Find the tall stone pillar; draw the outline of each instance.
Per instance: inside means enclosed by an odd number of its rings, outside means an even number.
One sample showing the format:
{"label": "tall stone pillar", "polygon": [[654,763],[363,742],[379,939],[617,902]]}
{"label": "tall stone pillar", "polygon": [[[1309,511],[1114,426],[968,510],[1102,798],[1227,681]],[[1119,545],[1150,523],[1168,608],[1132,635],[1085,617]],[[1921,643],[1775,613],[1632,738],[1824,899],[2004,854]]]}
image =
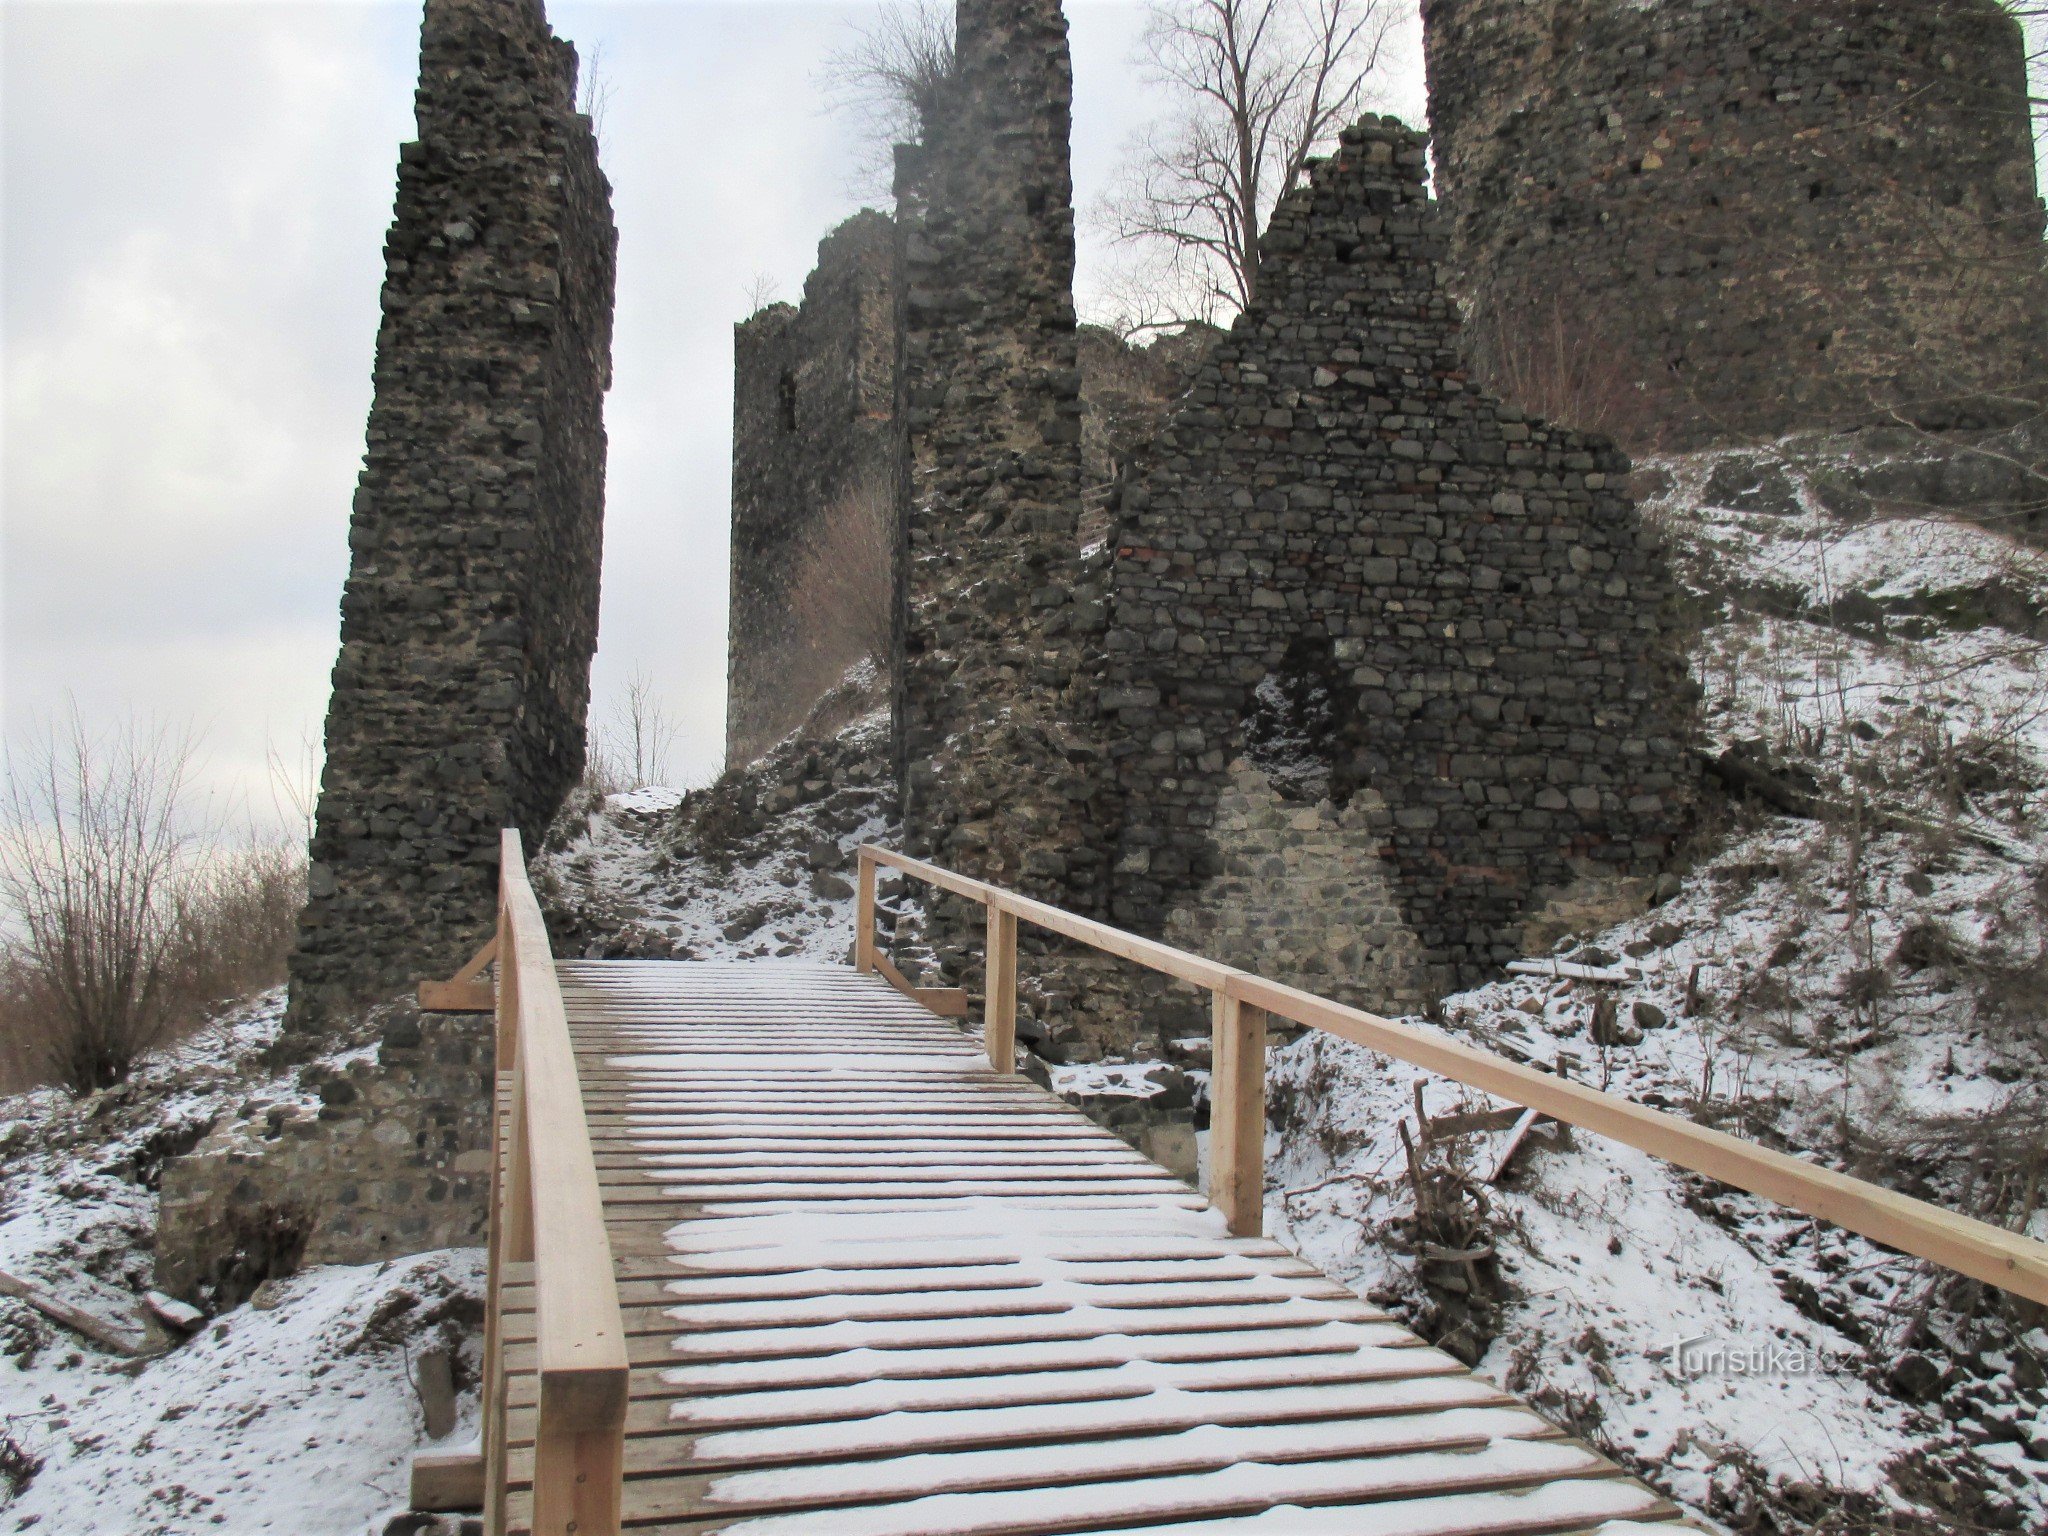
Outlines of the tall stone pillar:
{"label": "tall stone pillar", "polygon": [[366,457],[355,499],[307,904],[292,968],[288,1032],[315,1039],[334,1014],[460,964],[493,924],[498,831],[513,825],[535,839],[580,775],[597,620],[615,232],[590,120],[575,111],[576,54],[551,33],[540,0],[426,0],[416,105],[419,139],[401,147],[395,215],[390,228]]}
{"label": "tall stone pillar", "polygon": [[1102,628],[1102,594],[1085,578],[1080,553],[1081,409],[1072,287],[1074,252],[1069,144],[1072,73],[1059,0],[959,0],[955,76],[928,122],[924,143],[899,150],[897,182],[902,308],[898,411],[902,434],[903,616],[895,716],[906,833],[913,845],[941,861],[1072,906],[1093,906],[1106,865],[1089,820],[1085,711],[1072,706],[1084,638]]}

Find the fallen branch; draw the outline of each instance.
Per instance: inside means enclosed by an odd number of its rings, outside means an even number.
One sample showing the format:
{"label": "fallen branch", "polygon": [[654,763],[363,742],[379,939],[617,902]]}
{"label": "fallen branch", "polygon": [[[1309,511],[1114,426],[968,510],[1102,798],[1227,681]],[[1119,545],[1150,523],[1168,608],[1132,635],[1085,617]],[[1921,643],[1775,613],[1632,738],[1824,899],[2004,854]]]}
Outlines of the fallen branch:
{"label": "fallen branch", "polygon": [[128,1319],[104,1316],[73,1304],[34,1283],[0,1270],[0,1294],[21,1300],[53,1320],[112,1351],[132,1359],[162,1352],[161,1339],[138,1314]]}
{"label": "fallen branch", "polygon": [[1958,822],[1945,827],[1908,814],[1867,803],[1859,809],[1821,792],[1817,785],[1802,784],[1783,772],[1774,770],[1741,742],[1718,755],[1700,754],[1707,772],[1735,793],[1745,795],[1787,815],[1810,820],[1847,820],[1859,815],[1881,830],[1933,837],[1950,834],[2009,861],[2026,864],[2031,858],[2029,850],[1994,831]]}

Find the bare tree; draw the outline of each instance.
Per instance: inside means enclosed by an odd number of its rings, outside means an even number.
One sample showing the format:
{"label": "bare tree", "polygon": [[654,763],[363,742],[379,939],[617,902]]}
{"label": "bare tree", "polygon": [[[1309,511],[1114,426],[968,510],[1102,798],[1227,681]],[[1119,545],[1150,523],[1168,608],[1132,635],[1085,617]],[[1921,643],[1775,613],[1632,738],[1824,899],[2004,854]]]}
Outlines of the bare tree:
{"label": "bare tree", "polygon": [[1301,184],[1309,161],[1366,105],[1402,14],[1392,0],[1155,0],[1144,44],[1149,73],[1175,97],[1176,111],[1139,137],[1098,215],[1117,239],[1147,247],[1161,260],[1183,318],[1207,318],[1248,307],[1256,298],[1262,235],[1274,205]]}
{"label": "bare tree", "polygon": [[779,283],[775,277],[764,270],[755,272],[745,291],[746,315],[751,318],[780,300]]}
{"label": "bare tree", "polygon": [[668,715],[655,692],[651,677],[637,667],[629,679],[625,695],[616,709],[617,758],[633,789],[664,783],[668,776],[670,753],[679,730],[677,724]]}
{"label": "bare tree", "polygon": [[140,1053],[159,1041],[167,1025],[178,882],[191,840],[181,812],[193,750],[190,737],[129,727],[105,740],[93,739],[74,710],[67,723],[24,752],[7,754],[5,791],[0,791],[0,888],[16,930],[8,967],[10,988],[22,1002],[7,1010],[13,1027],[39,1022],[37,1050],[72,1088],[83,1093],[120,1081]]}
{"label": "bare tree", "polygon": [[885,5],[870,24],[855,27],[848,45],[827,56],[819,81],[830,107],[849,116],[863,141],[862,190],[886,192],[890,186],[894,144],[922,141],[954,70],[954,8],[937,0],[899,0]]}

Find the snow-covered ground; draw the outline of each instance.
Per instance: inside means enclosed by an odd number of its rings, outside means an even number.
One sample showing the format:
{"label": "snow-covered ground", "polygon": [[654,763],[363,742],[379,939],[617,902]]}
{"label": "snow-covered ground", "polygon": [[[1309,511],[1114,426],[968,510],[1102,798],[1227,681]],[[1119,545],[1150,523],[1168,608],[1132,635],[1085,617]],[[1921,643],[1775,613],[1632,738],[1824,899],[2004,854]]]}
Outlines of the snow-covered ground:
{"label": "snow-covered ground", "polygon": [[703,959],[796,958],[843,962],[853,937],[854,852],[862,842],[893,842],[887,787],[888,719],[872,663],[863,663],[832,700],[856,719],[822,741],[799,732],[753,766],[686,794],[643,789],[572,809],[559,819],[535,868],[536,884],[559,953],[604,957]]}
{"label": "snow-covered ground", "polygon": [[[1788,495],[1775,510],[1714,506],[1709,487],[1740,483],[1756,456],[1704,455],[1664,465],[1673,488],[1653,507],[1706,626],[1696,652],[1710,750],[1752,742],[1765,762],[1836,807],[1817,821],[1740,808],[1707,826],[1678,898],[1614,930],[1565,941],[1561,954],[1637,973],[1627,984],[1506,978],[1446,1001],[1445,1029],[1526,1061],[2048,1238],[2042,1174],[2048,1158],[2048,872],[2042,819],[2048,774],[2048,690],[2035,615],[2048,591],[2039,554],[2001,529],[1915,507],[1845,517],[1829,512],[1800,466],[1769,466]],[[1274,1055],[1271,1214],[1276,1231],[1314,1262],[1435,1331],[1464,1331],[1487,1375],[1526,1395],[1693,1507],[1741,1531],[2048,1531],[2048,1334],[2036,1312],[1845,1234],[1587,1134],[1537,1133],[1492,1183],[1505,1131],[1437,1144],[1423,1170],[1447,1169],[1498,1268],[1477,1308],[1455,1288],[1473,1276],[1427,1257],[1400,1126],[1455,1113],[1497,1105],[1330,1037],[1307,1036]],[[1614,1024],[1595,1027],[1600,996],[1612,998]]]}
{"label": "snow-covered ground", "polygon": [[[482,1289],[481,1252],[461,1249],[372,1266],[311,1268],[288,1280],[267,1283],[249,1303],[207,1321],[188,1338],[165,1328],[166,1353],[133,1361],[80,1337],[22,1301],[0,1297],[0,1530],[55,1536],[179,1536],[207,1532],[350,1536],[382,1531],[389,1513],[406,1508],[409,1459],[425,1435],[412,1369],[423,1348],[450,1351],[458,1385],[473,1383]],[[150,1287],[157,1187],[164,1159],[192,1147],[217,1118],[251,1099],[277,1104],[305,1098],[292,1075],[271,1076],[258,1060],[281,1019],[282,992],[269,994],[187,1041],[146,1061],[126,1084],[80,1101],[50,1089],[0,1101],[0,1147],[7,1157],[0,1189],[0,1268],[70,1299],[128,1307]],[[472,1390],[449,1442],[475,1434]]]}
{"label": "snow-covered ground", "polygon": [[[213,1320],[173,1352],[135,1368],[61,1336],[25,1350],[11,1337],[0,1383],[9,1435],[42,1463],[26,1487],[0,1513],[7,1529],[65,1536],[161,1536],[212,1531],[287,1536],[354,1536],[383,1530],[383,1516],[406,1508],[409,1461],[425,1437],[410,1368],[422,1347],[473,1334],[481,1315],[482,1253],[458,1249],[372,1266],[319,1266],[272,1285],[255,1301]],[[474,1395],[449,1444],[476,1437]]]}

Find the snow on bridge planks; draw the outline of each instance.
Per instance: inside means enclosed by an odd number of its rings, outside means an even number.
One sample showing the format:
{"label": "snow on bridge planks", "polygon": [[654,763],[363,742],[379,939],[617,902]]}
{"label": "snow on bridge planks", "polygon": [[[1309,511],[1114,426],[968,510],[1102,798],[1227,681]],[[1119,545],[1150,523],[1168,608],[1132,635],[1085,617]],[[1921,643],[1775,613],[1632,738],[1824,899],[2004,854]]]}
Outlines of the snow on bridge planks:
{"label": "snow on bridge planks", "polygon": [[[1674,1508],[1272,1242],[1231,1237],[1203,1199],[1035,1084],[989,1071],[980,1043],[868,975],[811,963],[562,962],[559,968],[606,1205],[633,1368],[623,1509],[628,1530],[754,1536],[1039,1536],[1117,1531],[1375,1536],[1640,1536],[1684,1530]],[[526,1531],[533,1422],[533,1297],[526,1273],[514,1267],[504,1301],[511,1384],[512,1530]]]}

